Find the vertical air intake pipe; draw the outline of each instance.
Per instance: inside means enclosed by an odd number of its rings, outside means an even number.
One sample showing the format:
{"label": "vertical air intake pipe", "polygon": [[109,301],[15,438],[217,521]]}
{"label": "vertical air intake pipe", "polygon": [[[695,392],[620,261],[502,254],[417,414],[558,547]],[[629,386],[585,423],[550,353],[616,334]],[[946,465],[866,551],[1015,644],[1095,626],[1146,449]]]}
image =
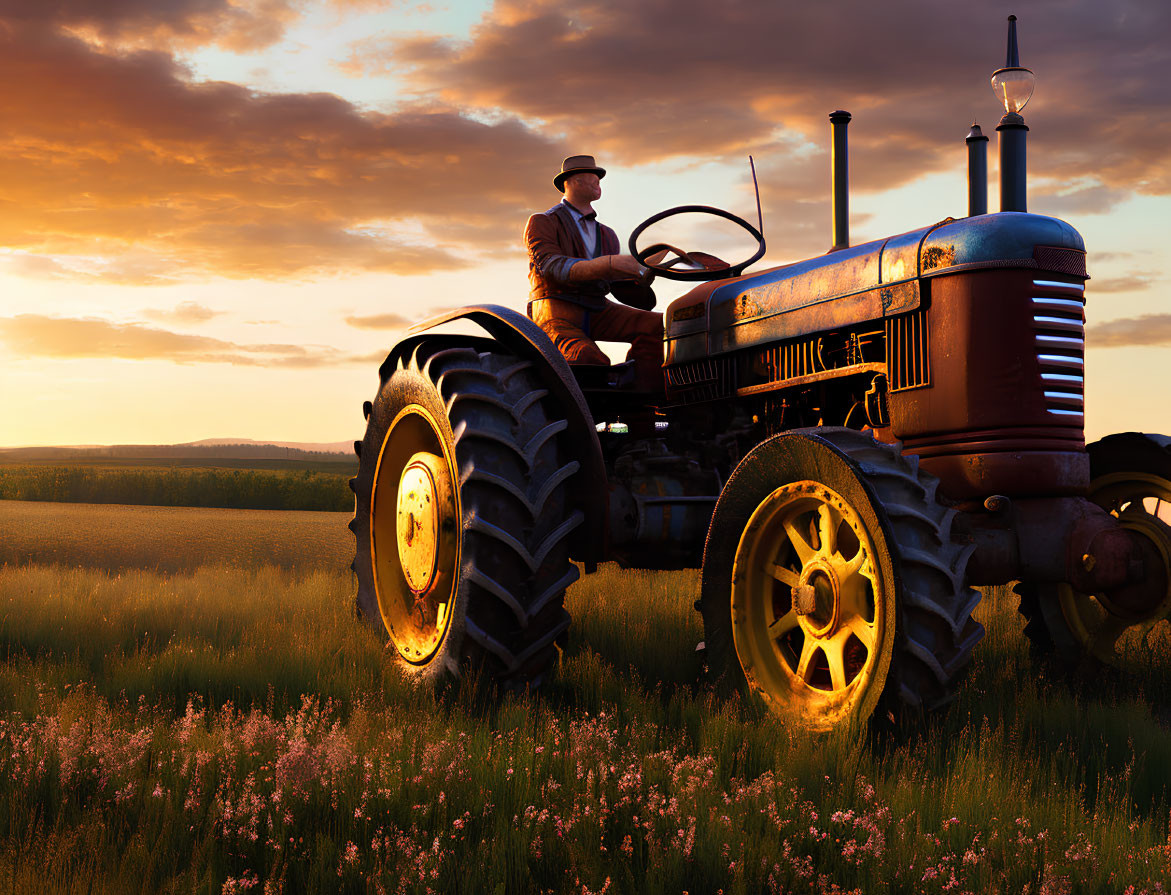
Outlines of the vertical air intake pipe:
{"label": "vertical air intake pipe", "polygon": [[973,123],[966,140],[968,151],[968,216],[983,215],[987,213],[987,151],[988,137],[983,134],[978,124]]}
{"label": "vertical air intake pipe", "polygon": [[847,126],[852,117],[848,112],[839,110],[829,114],[832,130],[831,179],[832,197],[832,220],[833,242],[831,251],[847,248],[849,244],[849,178]]}

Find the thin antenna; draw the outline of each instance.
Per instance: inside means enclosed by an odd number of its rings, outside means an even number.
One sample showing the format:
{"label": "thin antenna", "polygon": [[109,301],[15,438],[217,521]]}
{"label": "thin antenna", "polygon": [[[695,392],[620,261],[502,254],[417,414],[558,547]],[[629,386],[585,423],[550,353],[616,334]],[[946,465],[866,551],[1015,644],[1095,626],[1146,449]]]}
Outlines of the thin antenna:
{"label": "thin antenna", "polygon": [[758,230],[763,237],[763,222],[759,190],[754,166],[753,157],[748,155],[754,187],[758,217]]}

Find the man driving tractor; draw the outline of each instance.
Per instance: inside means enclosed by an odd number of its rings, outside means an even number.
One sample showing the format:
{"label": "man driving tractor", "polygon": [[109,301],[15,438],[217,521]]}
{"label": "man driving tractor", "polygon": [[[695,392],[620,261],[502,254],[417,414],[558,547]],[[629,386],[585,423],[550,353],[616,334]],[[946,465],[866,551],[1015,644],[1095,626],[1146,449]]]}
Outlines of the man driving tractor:
{"label": "man driving tractor", "polygon": [[[652,310],[656,298],[647,280],[648,269],[632,256],[620,253],[616,232],[597,220],[592,204],[601,197],[600,179],[607,173],[589,155],[567,157],[552,183],[565,197],[549,210],[531,216],[524,231],[529,259],[530,299],[527,314],[545,331],[569,363],[609,365],[610,361],[594,340],[627,342],[631,345],[627,357],[635,362],[635,386],[638,391],[654,392],[662,390],[663,314]],[[611,293],[621,304],[606,298]]]}

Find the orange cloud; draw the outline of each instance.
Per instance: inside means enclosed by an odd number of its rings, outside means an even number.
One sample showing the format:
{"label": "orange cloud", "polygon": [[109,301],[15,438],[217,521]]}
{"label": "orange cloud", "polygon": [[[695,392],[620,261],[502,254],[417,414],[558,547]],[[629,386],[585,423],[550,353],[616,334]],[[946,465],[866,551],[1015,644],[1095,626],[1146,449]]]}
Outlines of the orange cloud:
{"label": "orange cloud", "polygon": [[[785,167],[820,169],[801,197],[819,197],[824,191],[823,157],[808,159],[803,144],[828,145],[827,112],[844,107],[856,114],[851,134],[854,187],[871,191],[898,186],[929,172],[963,165],[963,138],[974,115],[992,136],[1001,113],[987,82],[992,71],[1004,62],[1005,20],[984,6],[918,3],[904,13],[864,0],[828,4],[728,3],[682,0],[669,6],[605,0],[567,6],[554,0],[500,0],[466,43],[428,34],[356,46],[348,65],[373,71],[406,68],[418,89],[436,91],[447,101],[545,121],[576,148],[628,164],[685,155],[722,158],[766,149]],[[1165,163],[1165,147],[1171,139],[1171,107],[1166,71],[1171,68],[1171,6],[1146,3],[1101,4],[1093,0],[1038,0],[1020,23],[1021,59],[1038,73],[1037,95],[1025,115],[1033,129],[1030,161],[1035,175],[1065,184],[1086,178],[1085,189],[1050,200],[1053,210],[1101,211],[1128,192],[1171,193],[1171,171]]]}
{"label": "orange cloud", "polygon": [[180,303],[172,309],[144,309],[142,314],[150,319],[164,322],[169,321],[184,323],[203,323],[223,313],[222,311],[215,311],[197,302],[191,301],[186,301]]}
{"label": "orange cloud", "polygon": [[292,0],[166,0],[106,0],[97,4],[91,0],[39,0],[34,4],[7,3],[3,14],[5,18],[22,24],[49,25],[66,29],[94,43],[124,46],[157,46],[171,44],[186,46],[215,45],[237,52],[261,49],[279,40],[288,25],[299,17],[298,4]]}
{"label": "orange cloud", "polygon": [[360,316],[345,316],[345,323],[356,328],[381,330],[386,329],[402,329],[410,325],[412,321],[401,315],[389,313],[380,315]]}
{"label": "orange cloud", "polygon": [[30,314],[0,318],[0,337],[15,356],[69,359],[88,358],[144,360],[165,360],[177,363],[225,363],[238,365],[307,368],[381,360],[385,354],[349,355],[327,346],[309,346],[286,344],[242,344],[204,336],[175,332],[135,323],[121,324],[95,318],[69,318]]}
{"label": "orange cloud", "polygon": [[1171,314],[1147,314],[1136,317],[1118,319],[1088,327],[1086,335],[1087,345],[1091,347],[1160,346],[1171,346]]}
{"label": "orange cloud", "polygon": [[1093,293],[1110,293],[1138,291],[1148,289],[1152,286],[1156,275],[1149,272],[1136,272],[1135,274],[1100,280],[1096,278],[1091,281],[1089,288]]}
{"label": "orange cloud", "polygon": [[[223,82],[195,82],[167,51],[103,49],[59,29],[0,17],[0,79],[11,87],[0,95],[0,111],[6,124],[0,142],[0,244],[50,261],[10,261],[24,274],[144,282],[224,276],[279,278],[365,270],[406,274],[463,268],[474,262],[467,248],[514,246],[527,214],[547,197],[544,179],[531,176],[563,153],[559,144],[511,118],[485,124],[446,106],[409,107],[393,115],[366,112],[331,94],[263,94]],[[451,232],[458,221],[459,241],[433,235]]]}

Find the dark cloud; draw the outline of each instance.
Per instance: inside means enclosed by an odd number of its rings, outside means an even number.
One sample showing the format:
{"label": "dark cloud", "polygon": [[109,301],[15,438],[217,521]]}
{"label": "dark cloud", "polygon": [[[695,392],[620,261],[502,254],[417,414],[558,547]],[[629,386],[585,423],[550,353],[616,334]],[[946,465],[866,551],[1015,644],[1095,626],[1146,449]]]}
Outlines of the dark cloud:
{"label": "dark cloud", "polygon": [[[406,75],[415,99],[389,113],[369,111],[330,94],[264,94],[230,83],[196,81],[174,53],[194,44],[254,49],[276,39],[299,10],[295,0],[149,0],[0,2],[0,117],[0,246],[20,253],[8,266],[22,275],[147,285],[219,276],[283,278],[366,271],[406,274],[465,268],[478,262],[477,251],[516,254],[524,219],[549,203],[548,171],[569,151],[593,152],[613,166],[699,158],[741,164],[747,151],[756,155],[770,245],[789,259],[828,247],[828,111],[845,106],[856,115],[850,128],[852,189],[878,191],[963,165],[963,137],[974,116],[992,137],[999,114],[987,78],[1002,59],[1007,4],[961,6],[928,2],[792,4],[739,0],[714,5],[700,0],[599,0],[566,6],[550,0],[499,0],[466,42],[433,35],[374,36],[355,46],[350,71]],[[1022,59],[1039,73],[1037,95],[1028,108],[1034,210],[1057,214],[1103,212],[1133,193],[1171,193],[1165,147],[1171,139],[1171,88],[1161,73],[1171,69],[1171,6],[1134,1],[1035,0],[1020,23]],[[365,0],[331,0],[339,15],[374,8]],[[753,217],[747,188],[742,211]]]}
{"label": "dark cloud", "polygon": [[1086,339],[1088,347],[1161,346],[1171,346],[1171,314],[1148,314],[1135,317],[1118,319],[1095,325],[1087,329]]}
{"label": "dark cloud", "polygon": [[242,344],[210,337],[169,331],[136,323],[122,324],[94,318],[69,318],[30,314],[0,318],[0,337],[15,356],[67,359],[87,358],[173,361],[177,363],[224,363],[236,365],[305,368],[368,362],[370,355],[349,355],[329,347],[285,344]]}
{"label": "dark cloud", "polygon": [[34,4],[23,0],[3,0],[0,4],[0,17],[23,25],[63,27],[94,42],[104,44],[157,46],[161,44],[174,44],[184,46],[215,45],[234,51],[256,50],[272,44],[281,38],[287,26],[300,17],[296,0],[119,0],[38,0]]}
{"label": "dark cloud", "polygon": [[194,323],[203,323],[225,312],[213,310],[197,302],[191,301],[186,301],[180,303],[172,309],[143,309],[143,315],[150,319],[165,322]]}
{"label": "dark cloud", "polygon": [[349,325],[357,328],[378,330],[391,329],[401,329],[409,326],[412,321],[402,315],[391,313],[377,315],[363,316],[352,315],[345,317],[345,322]]}
{"label": "dark cloud", "polygon": [[[466,247],[514,245],[527,214],[547,199],[547,183],[530,175],[562,154],[562,146],[512,118],[485,123],[444,105],[412,106],[391,114],[366,112],[331,94],[264,94],[223,82],[195,82],[169,52],[153,50],[112,51],[50,27],[0,19],[0,80],[21,87],[0,93],[0,114],[5,122],[0,146],[0,245],[51,261],[22,261],[28,274],[153,283],[218,275],[268,278],[368,270],[410,274],[463,268],[474,262]],[[461,246],[457,252],[436,233],[450,233],[458,221]],[[61,259],[130,258],[136,262],[72,263]]]}
{"label": "dark cloud", "polygon": [[1076,214],[1101,213],[1109,211],[1132,195],[1128,188],[1120,187],[1108,187],[1100,184],[1068,190],[1034,190],[1028,201],[1029,210],[1037,213],[1060,217]]}
{"label": "dark cloud", "polygon": [[[869,190],[898,186],[930,171],[963,165],[963,138],[974,116],[993,139],[1001,111],[988,84],[989,76],[1003,61],[1008,4],[943,4],[921,0],[894,5],[855,0],[829,4],[680,0],[633,3],[609,0],[567,5],[551,0],[500,0],[467,42],[424,35],[359,48],[351,66],[360,66],[364,50],[371,69],[406,70],[419,89],[437,90],[446,101],[521,115],[566,134],[571,145],[625,164],[683,156],[727,157],[755,149],[772,153],[772,166],[760,166],[770,189],[791,190],[782,180],[793,179],[804,199],[823,193],[829,110],[846,107],[856,115],[851,132],[854,187]],[[1035,175],[1081,186],[1053,203],[1081,210],[1106,210],[1126,191],[1171,192],[1171,169],[1163,161],[1171,132],[1171,88],[1163,73],[1171,69],[1171,6],[1132,0],[1104,5],[1093,0],[1042,0],[1032,3],[1019,22],[1022,61],[1039,75],[1035,98],[1025,111],[1031,128],[1030,162]],[[798,172],[817,171],[817,178],[773,174],[781,167]]]}

